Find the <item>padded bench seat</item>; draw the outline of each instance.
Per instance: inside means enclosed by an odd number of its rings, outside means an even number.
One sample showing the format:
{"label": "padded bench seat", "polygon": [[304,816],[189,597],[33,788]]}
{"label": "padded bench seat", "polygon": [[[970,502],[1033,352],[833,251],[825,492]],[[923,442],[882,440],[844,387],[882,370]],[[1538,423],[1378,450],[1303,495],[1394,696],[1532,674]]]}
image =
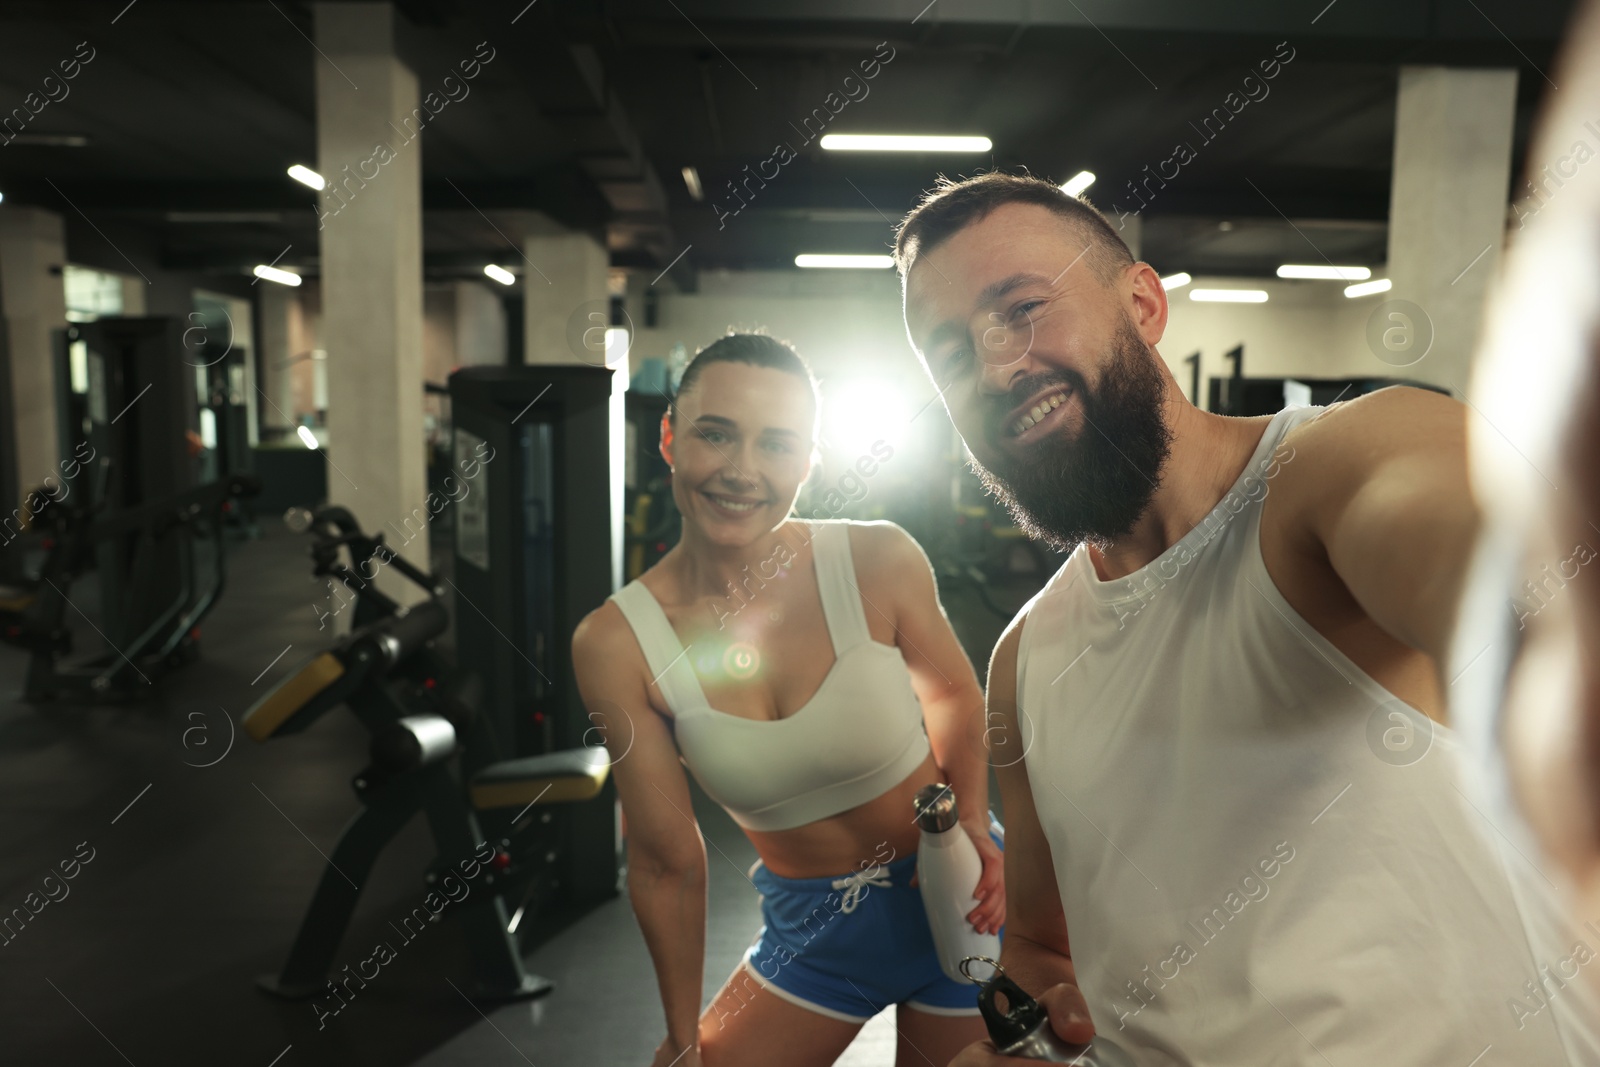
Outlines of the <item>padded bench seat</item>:
{"label": "padded bench seat", "polygon": [[499,762],[486,767],[474,775],[470,787],[471,802],[476,810],[587,800],[599,794],[605,783],[610,767],[609,753],[604,747],[594,746]]}
{"label": "padded bench seat", "polygon": [[260,699],[243,715],[242,724],[246,733],[256,741],[264,741],[276,735],[296,732],[332,705],[330,701],[324,701],[309,713],[302,715],[314,700],[343,678],[346,672],[342,661],[333,652],[322,652]]}
{"label": "padded bench seat", "polygon": [[26,610],[36,600],[36,591],[28,588],[0,585],[0,612],[20,614]]}

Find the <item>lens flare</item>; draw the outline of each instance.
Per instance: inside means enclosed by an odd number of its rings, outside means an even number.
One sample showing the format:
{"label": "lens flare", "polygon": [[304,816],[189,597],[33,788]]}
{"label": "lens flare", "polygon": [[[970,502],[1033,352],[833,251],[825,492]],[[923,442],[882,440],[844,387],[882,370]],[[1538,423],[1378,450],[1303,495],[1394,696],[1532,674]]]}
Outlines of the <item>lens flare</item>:
{"label": "lens flare", "polygon": [[747,680],[755,676],[760,667],[760,653],[754,646],[744,642],[731,644],[723,656],[723,667],[729,677],[739,680]]}

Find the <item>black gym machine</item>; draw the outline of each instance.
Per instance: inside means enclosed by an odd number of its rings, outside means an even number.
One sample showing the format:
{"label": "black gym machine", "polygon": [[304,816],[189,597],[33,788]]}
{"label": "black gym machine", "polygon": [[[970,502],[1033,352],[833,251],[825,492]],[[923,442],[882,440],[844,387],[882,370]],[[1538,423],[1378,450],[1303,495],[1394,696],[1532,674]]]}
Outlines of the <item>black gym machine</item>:
{"label": "black gym machine", "polygon": [[[415,814],[424,813],[439,851],[426,879],[431,885],[453,869],[471,864],[485,893],[467,894],[459,905],[451,905],[474,962],[476,996],[491,1000],[538,996],[552,986],[523,970],[515,910],[536,906],[550,893],[555,850],[553,823],[543,811],[524,823],[521,815],[548,804],[591,799],[605,785],[610,765],[605,749],[594,747],[489,763],[476,771],[464,771],[463,752],[482,740],[483,720],[463,695],[471,686],[434,644],[450,625],[440,581],[406,561],[377,535],[365,535],[347,509],[329,506],[292,520],[313,535],[314,573],[341,583],[357,601],[350,633],[285,679],[244,714],[243,729],[257,742],[298,733],[343,703],[370,732],[369,762],[350,783],[362,807],[341,832],[282,970],[259,980],[264,990],[289,999],[306,999],[323,991],[339,945],[378,856]],[[406,607],[378,590],[374,578],[387,567],[425,592],[423,601]]]}
{"label": "black gym machine", "polygon": [[[27,497],[28,531],[7,538],[9,586],[0,590],[0,638],[29,652],[24,698],[35,703],[55,699],[114,701],[140,696],[163,674],[198,655],[199,623],[215,605],[226,583],[226,530],[261,486],[246,469],[225,470],[201,483],[187,436],[196,406],[194,365],[185,361],[182,329],[175,318],[105,318],[59,331],[56,341],[58,449],[64,459],[59,473]],[[68,663],[74,643],[69,611],[83,615],[80,579],[96,571],[98,593],[89,603],[109,650],[85,662]],[[83,360],[86,391],[72,389],[74,347]],[[19,562],[27,554],[42,557],[35,572]]]}
{"label": "black gym machine", "polygon": [[[226,584],[225,523],[236,502],[259,493],[259,483],[250,475],[237,475],[126,509],[106,509],[71,500],[45,509],[34,519],[47,554],[32,589],[13,591],[0,618],[0,638],[30,653],[23,698],[34,703],[60,698],[83,700],[117,700],[132,697],[167,672],[192,661],[198,655],[199,623],[215,604]],[[64,662],[73,650],[73,633],[68,621],[69,591],[108,546],[125,554],[119,558],[129,579],[120,591],[126,603],[142,607],[139,615],[110,611],[102,621],[110,650],[78,665]],[[155,562],[163,557],[176,563],[172,571],[160,570]],[[210,549],[203,554],[196,549],[204,543]],[[102,583],[102,606],[108,604]]]}
{"label": "black gym machine", "polygon": [[[577,619],[617,587],[622,555],[620,456],[624,378],[602,368],[513,367],[464,370],[451,377],[454,467],[463,484],[454,505],[454,578],[423,572],[338,506],[291,518],[312,537],[313,573],[342,584],[355,598],[350,632],[278,685],[244,715],[244,730],[259,742],[300,732],[341,703],[370,731],[368,763],[351,782],[360,806],[330,856],[284,966],[258,984],[281,998],[304,999],[324,992],[336,952],[378,856],[415,814],[424,813],[439,853],[427,872],[432,885],[451,871],[470,869],[487,892],[472,892],[439,914],[455,913],[473,961],[475,995],[488,1000],[538,996],[552,986],[523,970],[521,945],[542,910],[565,917],[618,894],[620,833],[609,759],[576,695],[566,645]],[[422,599],[408,606],[378,590],[373,577],[386,569],[408,581]],[[455,661],[439,645],[452,625],[445,586],[454,594]]]}

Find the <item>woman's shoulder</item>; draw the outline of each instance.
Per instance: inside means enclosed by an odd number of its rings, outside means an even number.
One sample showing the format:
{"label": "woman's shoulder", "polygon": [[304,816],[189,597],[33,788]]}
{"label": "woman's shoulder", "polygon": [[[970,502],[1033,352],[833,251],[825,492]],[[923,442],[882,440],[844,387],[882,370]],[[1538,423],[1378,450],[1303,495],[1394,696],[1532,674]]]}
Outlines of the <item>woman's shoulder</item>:
{"label": "woman's shoulder", "polygon": [[831,520],[842,525],[847,534],[853,560],[858,569],[869,572],[879,572],[909,565],[928,567],[927,558],[919,543],[901,526],[891,520]]}
{"label": "woman's shoulder", "polygon": [[631,625],[616,599],[608,598],[582,618],[575,629],[572,638],[573,657],[595,656],[602,657],[637,649]]}
{"label": "woman's shoulder", "polygon": [[905,529],[891,520],[881,519],[872,520],[836,519],[829,522],[843,526],[848,532],[852,545],[904,550],[918,544]]}

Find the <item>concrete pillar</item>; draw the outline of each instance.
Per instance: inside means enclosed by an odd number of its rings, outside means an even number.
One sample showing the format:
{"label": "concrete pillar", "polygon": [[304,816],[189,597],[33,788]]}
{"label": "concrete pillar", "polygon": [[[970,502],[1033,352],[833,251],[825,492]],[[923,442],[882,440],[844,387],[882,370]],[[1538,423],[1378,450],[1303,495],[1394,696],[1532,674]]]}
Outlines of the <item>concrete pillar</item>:
{"label": "concrete pillar", "polygon": [[1506,229],[1517,71],[1404,66],[1400,71],[1388,240],[1388,267],[1393,286],[1369,317],[1366,334],[1375,372],[1421,379],[1465,395],[1472,353],[1491,279],[1495,276]]}
{"label": "concrete pillar", "polygon": [[0,311],[5,329],[11,374],[10,391],[13,410],[0,413],[15,447],[18,501],[3,501],[0,513],[9,513],[31,489],[40,486],[48,476],[60,480],[55,371],[52,350],[52,331],[66,327],[63,267],[66,261],[63,222],[59,215],[33,207],[7,206],[0,209]]}
{"label": "concrete pillar", "polygon": [[276,442],[292,436],[297,424],[291,361],[301,350],[295,346],[299,314],[298,290],[260,280],[257,312],[260,318],[260,350],[257,354],[261,394],[265,399],[260,402],[261,437],[265,442]]}
{"label": "concrete pillar", "polygon": [[507,362],[507,322],[503,300],[487,284],[475,281],[458,281],[454,283],[455,299],[455,347],[461,366],[502,365]]}
{"label": "concrete pillar", "polygon": [[141,277],[126,275],[118,275],[120,284],[122,315],[132,317],[147,315],[147,296],[150,286]]}
{"label": "concrete pillar", "polygon": [[604,330],[609,323],[608,253],[602,245],[587,234],[531,223],[524,237],[525,270],[523,275],[525,356],[526,364],[574,364],[605,365]]}
{"label": "concrete pillar", "polygon": [[[320,337],[327,352],[329,500],[350,508],[366,530],[386,530],[392,544],[418,566],[429,567],[423,421],[421,191],[422,136],[428,113],[419,109],[417,77],[395,56],[395,11],[388,3],[320,2],[315,5],[318,169],[329,184],[319,196],[323,313]],[[415,600],[410,583],[387,574],[378,584],[386,592]]]}

